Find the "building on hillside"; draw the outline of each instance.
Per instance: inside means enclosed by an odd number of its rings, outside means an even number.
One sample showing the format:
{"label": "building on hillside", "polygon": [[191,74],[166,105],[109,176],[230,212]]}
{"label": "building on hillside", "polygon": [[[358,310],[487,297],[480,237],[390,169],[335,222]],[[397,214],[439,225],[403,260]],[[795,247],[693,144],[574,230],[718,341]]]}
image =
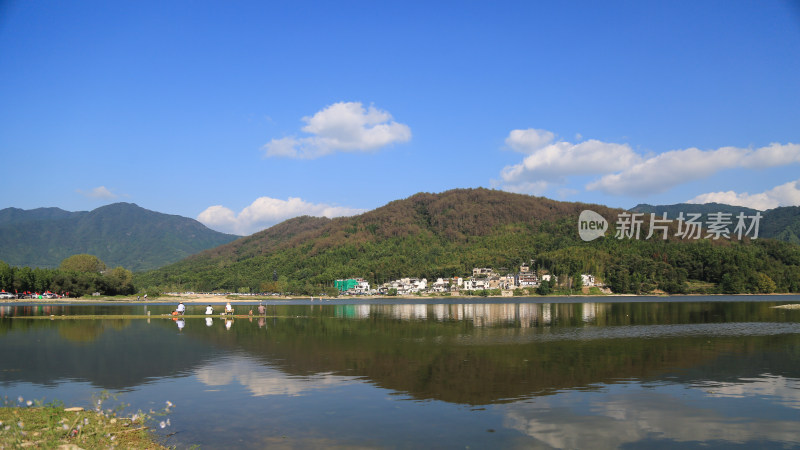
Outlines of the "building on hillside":
{"label": "building on hillside", "polygon": [[520,287],[535,287],[539,285],[539,280],[535,273],[529,272],[527,273],[520,273],[517,280],[516,285]]}
{"label": "building on hillside", "polygon": [[334,286],[342,293],[347,292],[357,286],[358,282],[356,279],[339,279],[334,281]]}
{"label": "building on hillside", "polygon": [[535,263],[535,259],[531,259],[529,263],[521,263],[519,272],[522,273],[529,273],[533,272],[532,268],[534,267]]}
{"label": "building on hillside", "polygon": [[464,281],[464,290],[474,291],[477,290],[484,290],[489,289],[489,284],[488,280],[482,279],[468,279]]}
{"label": "building on hillside", "polygon": [[390,289],[395,289],[398,295],[408,295],[423,291],[427,289],[427,279],[407,278],[403,278],[401,279],[385,283],[379,287],[378,292],[384,295],[388,293]]}
{"label": "building on hillside", "polygon": [[431,286],[431,290],[436,293],[442,293],[450,291],[450,282],[439,277]]}
{"label": "building on hillside", "polygon": [[553,281],[551,282],[556,283],[558,282],[558,278],[556,276],[549,274],[545,274],[541,276],[541,280],[544,281]]}
{"label": "building on hillside", "polygon": [[417,293],[423,291],[427,289],[427,279],[423,278],[422,279],[412,278],[406,278],[402,280],[406,283],[407,288],[406,290],[409,294],[413,293]]}
{"label": "building on hillside", "polygon": [[354,289],[354,293],[357,295],[367,295],[371,293],[371,291],[370,286],[368,281],[362,279],[358,279],[358,283],[356,287]]}
{"label": "building on hillside", "polygon": [[590,274],[581,274],[581,279],[583,287],[584,286],[590,287],[595,286],[597,285],[596,280],[594,276]]}
{"label": "building on hillside", "polygon": [[489,268],[473,268],[473,277],[488,277],[492,275],[493,273],[493,269]]}
{"label": "building on hillside", "polygon": [[370,287],[368,282],[363,279],[359,278],[352,278],[350,279],[342,279],[334,281],[334,285],[341,293],[357,295],[362,295],[370,293]]}
{"label": "building on hillside", "polygon": [[508,274],[498,278],[499,282],[499,289],[512,289],[517,286],[516,280],[514,274]]}

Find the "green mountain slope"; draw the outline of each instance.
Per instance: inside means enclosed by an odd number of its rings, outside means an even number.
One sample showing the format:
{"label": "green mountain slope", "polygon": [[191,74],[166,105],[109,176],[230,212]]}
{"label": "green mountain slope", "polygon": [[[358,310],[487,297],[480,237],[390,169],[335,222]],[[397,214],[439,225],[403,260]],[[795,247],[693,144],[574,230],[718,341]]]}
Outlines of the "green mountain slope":
{"label": "green mountain slope", "polygon": [[11,208],[0,211],[0,259],[13,266],[44,267],[57,267],[63,259],[75,254],[84,253],[95,255],[111,267],[121,266],[134,271],[153,269],[182,259],[192,254],[230,242],[238,237],[213,231],[193,219],[153,212],[129,203],[115,203],[87,212],[68,212],[55,208],[43,208],[27,211]]}
{"label": "green mountain slope", "polygon": [[780,240],[800,244],[800,207],[795,206],[789,207],[780,207],[765,211],[762,223],[762,229],[764,237],[771,237]]}
{"label": "green mountain slope", "polygon": [[0,226],[27,223],[40,221],[65,219],[71,217],[76,217],[87,213],[85,212],[71,212],[63,210],[59,208],[52,207],[48,208],[38,208],[30,210],[25,210],[13,207],[0,210]]}
{"label": "green mountain slope", "polygon": [[[357,216],[333,219],[297,218],[217,248],[205,251],[172,265],[136,276],[137,286],[174,290],[272,290],[273,272],[277,274],[292,292],[316,293],[339,278],[363,277],[373,284],[405,277],[434,278],[471,275],[473,267],[491,267],[502,271],[515,272],[519,264],[535,259],[537,268],[559,275],[562,280],[579,273],[593,273],[610,285],[617,292],[648,292],[657,289],[673,292],[686,292],[690,280],[702,282],[722,292],[800,291],[800,246],[765,239],[737,241],[725,240],[678,240],[671,231],[668,239],[615,239],[615,219],[621,211],[597,205],[560,202],[548,199],[485,189],[459,189],[438,194],[420,193]],[[611,228],[604,238],[585,243],[578,236],[578,215],[584,209],[591,209],[607,219]]]}

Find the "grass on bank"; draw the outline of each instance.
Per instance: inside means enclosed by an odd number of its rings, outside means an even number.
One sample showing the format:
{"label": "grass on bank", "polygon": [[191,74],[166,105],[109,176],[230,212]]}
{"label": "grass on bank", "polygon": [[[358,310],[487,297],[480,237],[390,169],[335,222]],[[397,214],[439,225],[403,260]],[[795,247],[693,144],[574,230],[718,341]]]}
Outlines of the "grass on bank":
{"label": "grass on bank", "polygon": [[95,410],[85,410],[81,408],[66,408],[59,401],[43,405],[39,402],[25,402],[20,397],[16,405],[5,399],[4,406],[0,408],[0,448],[22,448],[27,447],[48,449],[74,445],[80,448],[101,448],[164,449],[168,448],[158,442],[150,427],[151,422],[163,427],[168,426],[169,419],[157,423],[155,416],[167,413],[172,405],[169,401],[164,413],[145,413],[139,412],[126,417],[119,415],[119,411],[103,410],[101,402],[109,396],[103,396],[95,402],[96,406]]}

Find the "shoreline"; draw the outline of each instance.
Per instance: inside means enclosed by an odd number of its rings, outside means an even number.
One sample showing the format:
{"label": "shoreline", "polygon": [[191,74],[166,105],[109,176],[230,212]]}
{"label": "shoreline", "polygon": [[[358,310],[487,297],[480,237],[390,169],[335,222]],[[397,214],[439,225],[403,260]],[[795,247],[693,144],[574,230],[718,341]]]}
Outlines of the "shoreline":
{"label": "shoreline", "polygon": [[[57,304],[66,303],[110,303],[119,302],[141,304],[158,304],[183,302],[188,304],[229,303],[248,303],[311,300],[311,296],[278,296],[246,298],[229,298],[237,294],[178,294],[138,300],[133,296],[86,298],[48,299],[6,299],[0,300],[0,304],[15,303]],[[606,298],[612,299],[619,298],[646,297],[656,299],[660,298],[695,297],[709,297],[732,296],[738,297],[759,296],[798,296],[800,293],[786,293],[752,294],[746,294],[602,294],[586,294],[510,297],[506,296],[420,296],[413,295],[383,296],[363,296],[313,297],[313,301],[334,301],[350,300],[357,303],[380,299],[424,300],[426,301],[437,300],[461,299],[478,302],[485,299],[553,299],[576,298],[589,298],[593,299]]]}

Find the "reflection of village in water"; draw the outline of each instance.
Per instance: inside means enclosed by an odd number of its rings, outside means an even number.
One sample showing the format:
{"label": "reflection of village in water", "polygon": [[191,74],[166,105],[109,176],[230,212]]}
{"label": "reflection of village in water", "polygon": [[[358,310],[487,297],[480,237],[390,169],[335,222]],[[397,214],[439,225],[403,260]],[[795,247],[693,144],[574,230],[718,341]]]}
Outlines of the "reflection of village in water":
{"label": "reflection of village in water", "polygon": [[359,319],[365,319],[371,317],[385,317],[402,320],[468,321],[475,326],[514,325],[524,328],[550,325],[559,320],[568,320],[573,323],[579,314],[580,321],[589,324],[594,323],[597,317],[610,308],[610,304],[596,303],[567,304],[531,303],[507,303],[505,304],[408,304],[386,305],[344,305],[336,306],[336,317]]}
{"label": "reflection of village in water", "polygon": [[[524,328],[528,327],[548,325],[559,319],[567,319],[573,322],[576,318],[576,309],[580,311],[580,320],[585,323],[593,323],[598,315],[609,308],[611,304],[595,303],[567,304],[528,303],[508,303],[504,304],[397,304],[387,305],[365,304],[334,305],[336,318],[365,319],[371,317],[385,317],[404,320],[468,321],[477,326],[489,326],[501,324],[516,324]],[[69,305],[2,305],[0,309],[0,318],[14,316],[68,315],[71,313]],[[217,318],[216,314],[206,319]],[[143,311],[148,311],[146,306]]]}

